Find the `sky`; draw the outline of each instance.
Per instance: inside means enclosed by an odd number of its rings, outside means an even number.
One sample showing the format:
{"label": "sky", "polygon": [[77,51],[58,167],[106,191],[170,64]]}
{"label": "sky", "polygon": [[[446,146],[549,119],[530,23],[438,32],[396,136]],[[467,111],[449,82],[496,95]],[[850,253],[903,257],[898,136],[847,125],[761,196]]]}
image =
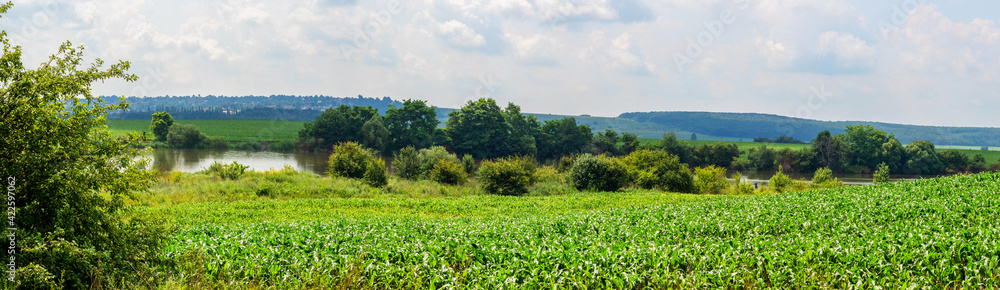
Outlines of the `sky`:
{"label": "sky", "polygon": [[84,46],[88,62],[98,58],[108,63],[127,60],[139,82],[110,81],[93,85],[94,94],[137,96],[188,95],[311,95],[384,97],[427,100],[433,106],[457,108],[470,100],[489,97],[503,106],[512,101],[526,112],[574,115],[615,116],[624,112],[671,111],[750,112],[825,120],[854,120],[942,126],[1000,127],[1000,1],[930,0],[851,1],[837,0],[505,0],[483,1],[459,0],[378,1],[336,0],[277,1],[201,0],[145,1],[138,0],[20,0],[0,21],[12,43],[23,46],[25,65],[34,69],[66,41]]}

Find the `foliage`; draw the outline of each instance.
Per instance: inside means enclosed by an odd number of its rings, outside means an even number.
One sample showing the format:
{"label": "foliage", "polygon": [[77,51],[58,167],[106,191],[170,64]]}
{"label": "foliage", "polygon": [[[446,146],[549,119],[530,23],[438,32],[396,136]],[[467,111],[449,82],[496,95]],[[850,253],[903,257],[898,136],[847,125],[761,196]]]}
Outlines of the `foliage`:
{"label": "foliage", "polygon": [[474,158],[470,155],[465,155],[462,159],[462,164],[463,168],[467,175],[471,175],[475,173],[477,169],[476,164]]}
{"label": "foliage", "polygon": [[[108,113],[129,108],[127,103],[105,104],[91,93],[91,84],[112,79],[137,80],[136,76],[128,73],[129,62],[119,62],[105,68],[101,59],[84,68],[83,47],[66,42],[59,47],[58,51],[35,69],[25,68],[22,62],[22,47],[13,45],[4,31],[0,36],[3,46],[3,56],[0,65],[0,151],[0,174],[8,194],[8,205],[16,207],[16,216],[7,227],[17,228],[7,233],[14,236],[6,253],[14,252],[16,281],[11,283],[4,279],[4,288],[27,288],[52,286],[79,289],[97,284],[113,288],[138,286],[145,279],[139,275],[167,264],[159,255],[169,237],[167,228],[155,220],[136,212],[128,205],[134,202],[137,193],[150,187],[153,176],[146,168],[148,161],[134,145],[141,141],[141,136],[134,133],[115,137],[104,124]],[[0,14],[6,13],[13,4],[0,4]]]}
{"label": "foliage", "polygon": [[886,183],[890,181],[890,168],[884,163],[880,163],[877,168],[873,175],[873,183],[876,184]]}
{"label": "foliage", "polygon": [[629,178],[628,172],[626,166],[618,159],[601,155],[584,154],[576,158],[570,173],[570,179],[572,184],[579,190],[606,191],[616,191],[627,185]]}
{"label": "foliage", "polygon": [[[219,149],[223,150],[231,148],[230,144],[224,138],[220,137],[209,137],[207,141],[203,143],[203,147],[210,149]],[[157,148],[156,146],[152,146],[153,148]],[[162,146],[165,147],[170,147],[168,146]]]}
{"label": "foliage", "polygon": [[344,142],[333,147],[333,153],[330,155],[328,165],[328,175],[356,179],[364,178],[370,164],[376,161],[375,153],[357,143],[351,142]]}
{"label": "foliage", "polygon": [[509,102],[503,113],[505,120],[510,128],[510,133],[507,137],[505,146],[506,150],[502,153],[506,155],[529,156],[536,156],[538,152],[537,142],[542,133],[540,124],[535,116],[521,114],[520,107]]}
{"label": "foliage", "polygon": [[970,160],[968,156],[959,152],[956,150],[945,150],[938,153],[945,172],[952,174],[966,172],[970,163]]}
{"label": "foliage", "polygon": [[451,185],[460,185],[465,183],[468,177],[466,172],[462,165],[446,159],[439,159],[435,165],[430,170],[428,176],[429,179],[439,183]]}
{"label": "foliage", "polygon": [[692,176],[687,165],[680,162],[678,158],[662,150],[640,150],[632,153],[621,160],[627,165],[629,175],[635,184],[640,187],[648,189],[660,189],[665,191],[669,191],[683,193],[693,193],[695,189]]}
{"label": "foliage", "polygon": [[752,148],[748,149],[748,158],[749,168],[753,170],[772,171],[777,167],[777,154],[775,150],[767,147],[765,144],[757,148]]}
{"label": "foliage", "polygon": [[663,138],[660,143],[661,148],[667,152],[678,157],[682,162],[688,162],[691,158],[693,151],[691,147],[688,143],[678,140],[675,132],[663,133]]}
{"label": "foliage", "polygon": [[572,167],[574,161],[572,157],[566,156],[561,156],[563,157],[559,158],[557,169],[560,173],[568,172]]}
{"label": "foliage", "polygon": [[793,144],[805,144],[805,142],[786,135],[784,135],[777,138],[778,139],[773,139],[765,137],[757,137],[753,139],[753,142],[760,143],[770,143]]}
{"label": "foliage", "polygon": [[391,107],[387,110],[384,120],[390,136],[389,148],[394,151],[403,149],[408,146],[412,146],[417,149],[427,148],[433,145],[432,140],[435,130],[439,122],[437,118],[436,108],[427,106],[426,101],[416,100],[404,100],[402,107]]}
{"label": "foliage", "polygon": [[791,189],[793,185],[794,181],[789,177],[783,173],[783,167],[779,166],[779,170],[770,179],[768,185],[770,189],[776,192],[781,193],[785,192]]}
{"label": "foliage", "polygon": [[869,125],[862,125],[852,126],[850,125],[846,127],[845,140],[850,146],[848,157],[851,165],[858,166],[860,170],[875,169],[881,160],[880,153],[883,145],[891,139],[895,139],[893,135],[877,129]]}
{"label": "foliage", "polygon": [[153,133],[156,141],[165,142],[167,139],[167,135],[169,131],[169,128],[173,125],[174,121],[173,117],[169,113],[163,112],[157,112],[152,114],[152,117],[150,125],[150,129]]}
{"label": "foliage", "polygon": [[361,142],[364,140],[362,130],[364,123],[373,117],[378,115],[378,111],[370,106],[366,107],[342,105],[336,108],[330,108],[326,110],[319,116],[314,121],[305,123],[302,130],[299,131],[299,139],[318,148],[330,148],[335,144],[347,142]]}
{"label": "foliage", "polygon": [[697,189],[698,193],[705,194],[719,194],[724,193],[724,190],[730,187],[729,182],[725,175],[726,169],[713,166],[709,166],[707,167],[700,167],[695,169],[694,186]]}
{"label": "foliage", "polygon": [[508,152],[507,143],[511,126],[506,120],[504,113],[493,99],[481,99],[474,101],[470,101],[460,109],[450,112],[445,131],[455,152],[463,155],[470,154],[477,158],[493,158],[506,156]]}
{"label": "foliage", "polygon": [[210,139],[202,133],[195,126],[187,124],[176,124],[171,126],[167,135],[167,141],[172,147],[179,148],[201,148],[205,147],[205,143]]}
{"label": "foliage", "polygon": [[846,155],[849,151],[849,146],[842,135],[832,136],[830,131],[826,130],[819,133],[812,143],[811,149],[817,157],[818,166],[826,167],[836,172],[840,172],[846,167],[847,157]]}
{"label": "foliage", "polygon": [[204,171],[209,174],[213,174],[223,179],[234,180],[239,180],[244,174],[246,170],[249,166],[242,165],[235,161],[230,164],[226,164],[215,162]]}
{"label": "foliage", "polygon": [[579,152],[592,141],[593,135],[591,128],[587,125],[577,125],[576,119],[571,117],[566,117],[561,119],[545,121],[541,128],[541,135],[537,145],[538,151],[538,157],[543,160],[580,153]]}
{"label": "foliage", "polygon": [[421,164],[419,152],[412,146],[408,146],[395,153],[393,163],[393,167],[398,175],[402,178],[410,180],[415,180],[419,178],[421,173]]}
{"label": "foliage", "polygon": [[838,188],[843,186],[843,182],[837,178],[833,177],[833,171],[826,167],[817,169],[809,185],[814,188]]}
{"label": "foliage", "polygon": [[366,165],[366,169],[363,178],[364,183],[369,186],[379,188],[384,187],[388,185],[388,175],[385,163],[381,158],[378,158],[373,160]]}
{"label": "foliage", "polygon": [[729,168],[734,159],[740,157],[740,152],[738,146],[735,144],[717,143],[712,145],[704,144],[693,149],[691,158],[688,162],[689,165],[701,167],[708,166],[714,166],[724,168]]}
{"label": "foliage", "polygon": [[254,142],[241,142],[233,146],[233,149],[247,151],[259,151],[263,149],[263,147],[260,143]]}
{"label": "foliage", "polygon": [[438,165],[439,161],[445,160],[455,164],[461,164],[461,162],[456,155],[447,151],[447,149],[441,146],[435,146],[419,150],[418,161],[420,165],[419,177],[429,179],[429,175],[433,168]]}
{"label": "foliage", "polygon": [[282,152],[294,151],[295,150],[295,146],[294,142],[288,141],[280,141],[272,143],[267,147],[268,152],[269,151]]}
{"label": "foliage", "polygon": [[535,163],[534,159],[526,157],[507,157],[499,159],[489,160],[481,162],[478,174],[483,190],[490,194],[500,195],[519,196],[526,194],[529,187],[537,181],[535,174],[537,165]]}
{"label": "foliage", "polygon": [[386,151],[387,147],[387,142],[389,142],[389,132],[384,124],[380,115],[376,114],[364,123],[361,129],[362,137],[362,144],[380,154]]}
{"label": "foliage", "polygon": [[756,190],[753,184],[749,181],[744,181],[743,176],[740,172],[736,172],[732,177],[735,181],[733,187],[733,191],[735,194],[744,195],[755,194]]}

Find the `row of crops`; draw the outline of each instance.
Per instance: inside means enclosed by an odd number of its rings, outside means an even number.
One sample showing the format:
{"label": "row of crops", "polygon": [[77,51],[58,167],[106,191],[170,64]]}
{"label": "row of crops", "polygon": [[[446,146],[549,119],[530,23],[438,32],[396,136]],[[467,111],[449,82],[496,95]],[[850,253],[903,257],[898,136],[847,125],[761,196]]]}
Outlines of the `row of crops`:
{"label": "row of crops", "polygon": [[[1000,283],[1000,174],[990,173],[860,187],[752,197],[715,198],[675,203],[648,202],[630,206],[549,214],[518,214],[452,218],[409,215],[384,215],[287,219],[275,222],[205,221],[189,220],[169,247],[169,255],[181,258],[179,282],[201,287],[275,286],[279,288],[473,288],[496,289],[529,288],[720,288],[813,287],[856,288],[991,288]],[[337,209],[326,200],[313,200],[316,210]],[[264,206],[251,215],[268,216],[270,209]]]}

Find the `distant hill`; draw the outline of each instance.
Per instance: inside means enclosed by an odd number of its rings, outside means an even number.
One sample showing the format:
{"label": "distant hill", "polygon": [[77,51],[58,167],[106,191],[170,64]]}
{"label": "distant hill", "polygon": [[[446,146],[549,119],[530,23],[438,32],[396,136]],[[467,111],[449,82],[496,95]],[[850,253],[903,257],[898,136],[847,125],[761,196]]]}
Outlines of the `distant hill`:
{"label": "distant hill", "polygon": [[757,137],[767,137],[774,138],[785,135],[806,141],[813,140],[820,131],[827,130],[834,134],[843,133],[847,125],[869,125],[895,135],[904,144],[917,140],[926,140],[935,144],[973,146],[1000,146],[1000,128],[952,127],[923,126],[857,121],[822,121],[781,116],[768,114],[748,113],[675,112],[636,112],[620,114],[619,118],[652,123],[680,130],[716,136],[751,139]]}

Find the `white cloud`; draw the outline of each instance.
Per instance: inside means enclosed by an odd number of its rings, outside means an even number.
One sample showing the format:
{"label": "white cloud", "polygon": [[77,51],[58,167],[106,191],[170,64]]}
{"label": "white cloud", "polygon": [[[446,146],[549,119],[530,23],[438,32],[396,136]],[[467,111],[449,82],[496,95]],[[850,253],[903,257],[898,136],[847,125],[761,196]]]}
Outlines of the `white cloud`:
{"label": "white cloud", "polygon": [[477,33],[475,31],[465,24],[456,20],[452,20],[445,22],[438,25],[438,32],[451,44],[463,47],[479,47],[485,45],[486,41],[484,36]]}

